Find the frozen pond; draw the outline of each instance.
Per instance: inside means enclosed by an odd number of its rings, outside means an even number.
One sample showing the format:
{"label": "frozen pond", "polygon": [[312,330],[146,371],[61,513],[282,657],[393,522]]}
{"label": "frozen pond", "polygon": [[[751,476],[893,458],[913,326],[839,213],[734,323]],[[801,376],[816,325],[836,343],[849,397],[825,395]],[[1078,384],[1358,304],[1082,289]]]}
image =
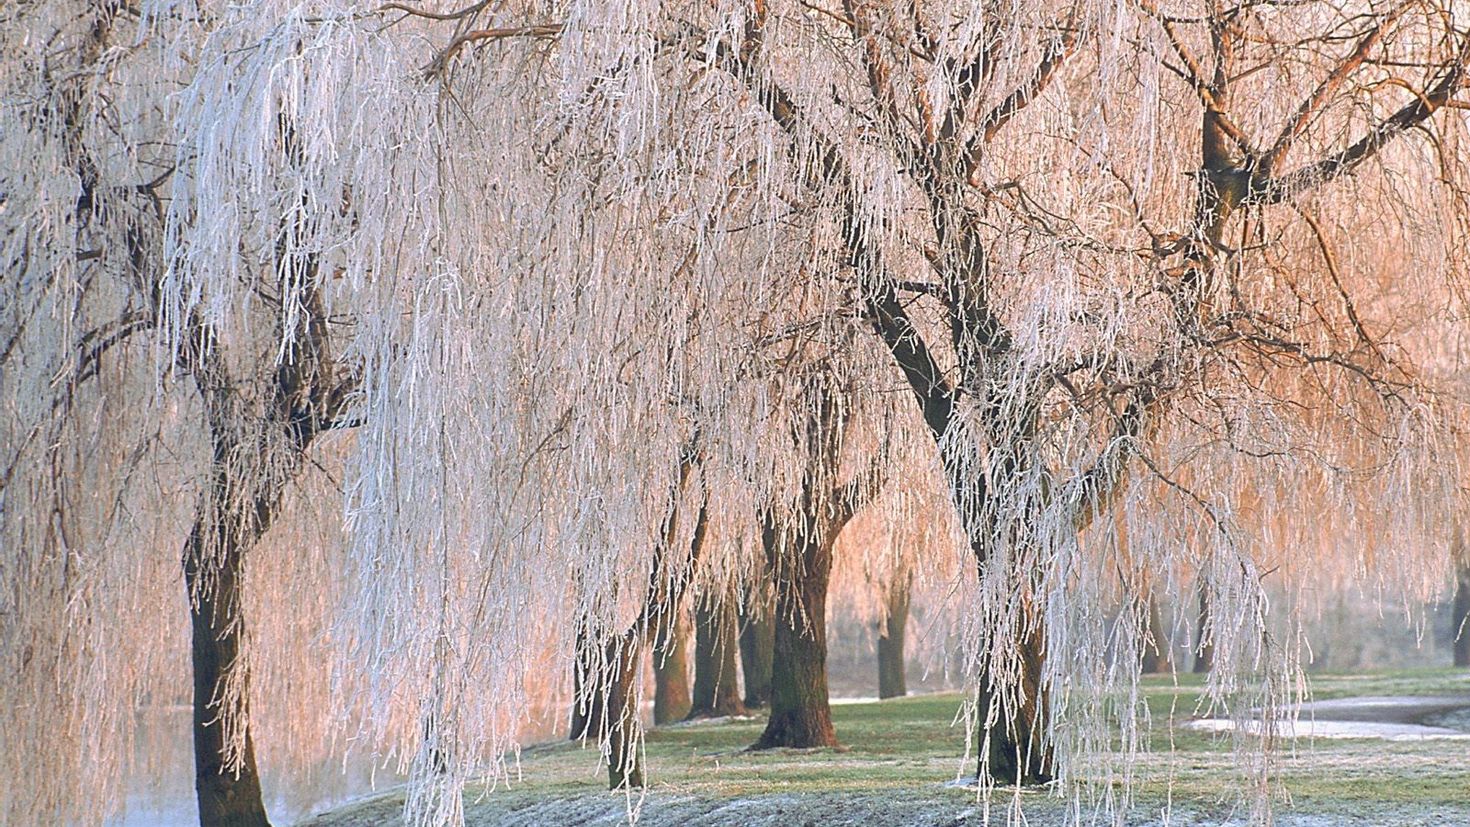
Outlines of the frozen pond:
{"label": "frozen pond", "polygon": [[[1290,738],[1370,738],[1399,741],[1420,740],[1470,740],[1470,696],[1371,696],[1312,702],[1300,705],[1292,713],[1272,721],[1272,729],[1277,736]],[[1233,731],[1238,723],[1228,719],[1202,719],[1184,724],[1189,729],[1216,732]],[[1264,724],[1257,718],[1246,722],[1247,731],[1259,734]]]}
{"label": "frozen pond", "polygon": [[[198,827],[198,814],[194,796],[191,716],[189,708],[181,706],[155,711],[145,717],[142,726],[149,731],[140,732],[139,749],[152,751],[150,755],[139,757],[138,766],[151,769],[135,773],[130,783],[125,814],[107,822],[108,827]],[[292,824],[310,815],[400,783],[402,778],[389,770],[375,769],[371,761],[361,758],[315,767],[303,776],[286,778],[262,760],[262,784],[267,810],[273,824]]]}
{"label": "frozen pond", "polygon": [[[107,827],[197,827],[199,822],[193,784],[193,763],[190,707],[182,705],[140,709],[134,770],[129,780],[125,813],[106,822]],[[267,755],[262,755],[260,765],[264,802],[273,825],[293,824],[311,815],[401,783],[404,778],[362,756],[339,758],[287,773],[271,766]]]}

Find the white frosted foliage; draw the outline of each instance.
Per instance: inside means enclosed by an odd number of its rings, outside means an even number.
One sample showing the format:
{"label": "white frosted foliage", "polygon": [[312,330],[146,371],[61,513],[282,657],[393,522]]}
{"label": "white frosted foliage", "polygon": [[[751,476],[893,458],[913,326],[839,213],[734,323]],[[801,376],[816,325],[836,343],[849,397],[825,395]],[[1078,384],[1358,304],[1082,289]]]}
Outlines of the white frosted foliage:
{"label": "white frosted foliage", "polygon": [[[0,8],[0,673],[0,822],[100,822],[121,807],[139,707],[186,701],[186,612],[231,578],[219,551],[191,591],[181,576],[189,538],[241,542],[241,664],[217,698],[232,764],[244,762],[246,726],[274,766],[302,766],[349,748],[409,775],[408,823],[457,824],[466,782],[507,778],[524,731],[562,714],[575,667],[612,671],[621,652],[584,643],[639,634],[675,599],[738,599],[760,579],[762,512],[799,531],[860,499],[866,507],[838,546],[841,598],[878,617],[889,580],[913,574],[964,651],[970,679],[993,676],[992,703],[964,707],[970,726],[995,727],[1027,678],[1025,641],[1042,642],[1040,735],[1075,812],[1122,806],[1148,721],[1136,678],[1152,599],[1209,607],[1210,701],[1233,715],[1288,703],[1303,691],[1299,612],[1317,591],[1389,587],[1427,598],[1445,585],[1462,494],[1469,149],[1463,105],[1468,21],[1428,3],[1395,12],[1369,1],[1244,6],[1215,39],[1198,3],[534,2],[402,4],[49,0]],[[1239,764],[1266,802],[1272,746],[1241,736]],[[685,557],[702,511],[709,533],[696,562]]]}

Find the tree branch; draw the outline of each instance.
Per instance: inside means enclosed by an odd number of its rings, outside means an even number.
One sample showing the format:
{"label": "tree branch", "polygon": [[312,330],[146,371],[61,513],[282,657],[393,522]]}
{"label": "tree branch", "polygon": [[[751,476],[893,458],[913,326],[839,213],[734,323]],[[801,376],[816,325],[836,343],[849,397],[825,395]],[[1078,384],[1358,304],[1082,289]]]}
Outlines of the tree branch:
{"label": "tree branch", "polygon": [[842,193],[843,235],[849,258],[857,270],[867,318],[886,345],[912,389],[929,427],[937,437],[947,430],[954,404],[954,393],[928,347],[897,298],[893,281],[884,271],[878,251],[869,243],[858,219],[856,182],[840,150],[807,123],[805,115],[781,86],[759,72],[745,56],[755,52],[750,43],[761,36],[759,28],[746,27],[745,41],[738,53],[722,42],[716,46],[715,57],[719,65],[748,88],[754,98],[771,116],[774,122],[787,134],[792,147],[804,139],[814,146],[820,164],[813,185],[838,187]]}
{"label": "tree branch", "polygon": [[1410,6],[1406,2],[1393,11],[1363,36],[1354,50],[1344,58],[1301,105],[1285,125],[1270,149],[1262,159],[1261,168],[1268,176],[1288,152],[1312,115],[1323,107],[1331,96],[1339,90],[1347,78],[1362,65],[1390,25]]}
{"label": "tree branch", "polygon": [[457,36],[430,61],[420,69],[425,78],[435,78],[446,69],[449,62],[465,45],[477,41],[519,38],[543,38],[556,36],[562,33],[565,27],[565,23],[545,23],[516,27],[494,28],[468,31]]}
{"label": "tree branch", "polygon": [[1423,123],[1465,87],[1467,61],[1470,61],[1470,34],[1466,34],[1459,52],[1434,86],[1381,122],[1351,146],[1307,166],[1277,178],[1270,178],[1252,187],[1248,203],[1276,204],[1301,195],[1356,169],[1359,165],[1375,156],[1381,149],[1401,134]]}
{"label": "tree branch", "polygon": [[970,180],[979,164],[985,147],[1008,121],[1038,97],[1052,81],[1063,64],[1075,51],[1077,40],[1075,32],[1068,27],[1060,37],[1049,46],[1033,74],[984,116],[966,146],[965,155],[965,179]]}

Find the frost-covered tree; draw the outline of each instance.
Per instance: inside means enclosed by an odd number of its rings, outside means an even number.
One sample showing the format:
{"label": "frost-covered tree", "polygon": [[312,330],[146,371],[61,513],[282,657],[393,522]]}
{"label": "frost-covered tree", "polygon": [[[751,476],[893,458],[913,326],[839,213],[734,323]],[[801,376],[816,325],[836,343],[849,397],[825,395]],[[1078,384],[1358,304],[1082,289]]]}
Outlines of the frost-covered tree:
{"label": "frost-covered tree", "polygon": [[760,516],[761,540],[774,593],[774,623],[770,710],[767,724],[753,749],[830,747],[838,744],[831,719],[827,672],[827,595],[838,534],[880,489],[883,470],[877,458],[859,464],[860,470],[842,475],[845,458],[850,466],[848,435],[862,417],[853,402],[851,381],[835,372],[829,361],[819,359],[815,364],[794,366],[784,382],[786,394],[800,414],[789,423],[791,444],[775,449],[802,458],[792,499],[768,504]]}
{"label": "frost-covered tree", "polygon": [[[0,87],[5,115],[0,131],[0,265],[0,343],[0,382],[6,407],[0,439],[0,580],[0,638],[7,678],[0,686],[6,784],[0,795],[0,819],[10,823],[63,822],[87,810],[87,800],[120,797],[120,777],[102,757],[120,754],[133,704],[161,666],[135,648],[135,642],[159,643],[143,620],[177,570],[177,545],[159,561],[98,559],[92,550],[109,545],[137,546],[170,541],[159,525],[187,523],[181,510],[161,508],[157,525],[139,527],[126,518],[133,509],[159,507],[158,497],[130,495],[125,482],[146,470],[151,441],[179,428],[178,416],[158,403],[140,341],[153,322],[146,299],[148,283],[158,269],[162,223],[155,194],[169,173],[166,152],[147,146],[164,114],[146,90],[110,90],[107,77],[131,77],[155,55],[145,45],[128,56],[115,51],[119,7],[7,7],[0,22]],[[95,679],[117,652],[141,655],[105,682]],[[153,424],[124,415],[130,406],[152,412]],[[189,480],[179,479],[176,490],[189,491]]]}
{"label": "frost-covered tree", "polygon": [[[3,165],[4,385],[17,410],[5,423],[3,657],[20,679],[3,685],[5,812],[16,820],[96,820],[113,806],[128,713],[162,671],[156,618],[187,546],[197,617],[226,621],[204,635],[269,682],[229,677],[215,693],[229,772],[247,767],[249,729],[289,677],[327,670],[314,710],[411,775],[405,815],[415,825],[458,821],[463,782],[502,771],[529,697],[570,676],[577,640],[612,641],[677,608],[659,568],[673,504],[692,533],[680,481],[691,434],[698,434],[709,535],[698,580],[712,592],[745,581],[761,547],[755,513],[799,518],[811,455],[785,448],[822,406],[778,389],[812,354],[783,362],[771,343],[814,339],[851,387],[850,410],[908,409],[909,417],[855,417],[870,454],[885,441],[893,487],[922,472],[943,480],[977,587],[965,611],[983,778],[998,781],[1109,779],[1118,724],[1126,753],[1138,744],[1133,669],[1146,620],[1144,582],[1177,596],[1204,582],[1215,699],[1280,700],[1292,655],[1268,631],[1261,577],[1367,573],[1387,562],[1422,585],[1444,578],[1453,486],[1439,438],[1457,400],[1431,370],[1433,336],[1456,318],[1464,223],[1466,20],[1432,3],[1091,3],[527,2],[362,6],[334,0],[115,4],[58,1],[6,7],[3,62]],[[311,605],[322,625],[292,636],[230,609],[231,560],[261,534],[319,430],[356,424],[342,472],[343,548],[316,575],[238,580],[244,605]],[[638,645],[583,647],[607,697],[642,697],[630,659]],[[638,724],[618,714],[604,745],[615,783],[637,770]],[[321,537],[278,521],[272,527],[320,561]],[[1355,533],[1385,538],[1371,560],[1338,543]],[[1309,505],[1340,516],[1328,526],[1279,519]],[[67,734],[39,767],[20,765],[54,731]],[[1116,627],[1107,606],[1132,606]]]}
{"label": "frost-covered tree", "polygon": [[[262,824],[266,821],[248,712],[250,686],[242,589],[246,555],[269,529],[284,493],[317,435],[339,424],[353,379],[332,357],[315,208],[301,188],[300,152],[291,117],[284,110],[273,124],[259,173],[269,184],[259,211],[237,217],[242,230],[224,262],[234,284],[252,293],[252,305],[223,320],[204,306],[227,288],[214,283],[180,296],[165,231],[168,210],[175,207],[173,106],[168,99],[187,83],[189,67],[171,61],[168,49],[187,47],[137,25],[138,11],[121,4],[48,4],[19,9],[14,30],[35,40],[14,44],[7,63],[7,108],[19,117],[6,131],[7,154],[30,150],[30,158],[7,183],[7,261],[15,312],[6,370],[32,400],[7,439],[6,527],[15,543],[44,568],[77,556],[90,588],[129,597],[129,588],[105,575],[109,567],[151,551],[163,562],[154,542],[180,549],[192,630],[193,722],[197,791],[202,824]],[[186,492],[198,485],[198,501],[185,538],[117,543],[106,538],[117,531],[158,531],[173,515],[170,487]],[[74,528],[48,538],[29,525],[45,497],[60,497],[51,513]],[[161,453],[194,452],[194,465],[171,486],[157,479]],[[174,416],[200,444],[139,423],[182,407]],[[53,469],[52,485],[35,483],[37,438],[44,436]],[[64,493],[74,483],[98,487],[90,496],[113,505],[98,510]],[[61,623],[63,639],[85,618],[112,625],[107,608]],[[152,332],[158,357],[151,370],[137,343]],[[181,12],[163,8],[164,25],[179,22]],[[123,643],[113,655],[126,658],[133,647]],[[64,584],[54,597],[75,600]],[[104,743],[82,746],[107,756]],[[32,386],[50,370],[50,385]],[[136,696],[115,686],[124,702]],[[104,458],[126,448],[131,456]]]}
{"label": "frost-covered tree", "polygon": [[[1413,450],[1419,407],[1408,357],[1386,356],[1381,332],[1362,320],[1363,292],[1385,302],[1366,270],[1346,287],[1340,260],[1305,201],[1369,164],[1414,164],[1417,147],[1395,152],[1398,137],[1423,124],[1463,89],[1466,35],[1450,12],[1429,6],[1345,12],[1332,6],[1205,8],[1192,14],[1080,6],[955,9],[854,3],[823,11],[757,2],[712,25],[684,21],[699,44],[689,49],[736,85],[732,106],[762,110],[807,186],[833,212],[834,238],[868,318],[908,380],[935,440],[986,587],[977,623],[983,773],[1003,782],[1045,780],[1057,770],[1046,707],[1075,702],[1047,674],[1071,674],[1092,656],[1071,641],[1090,601],[1062,598],[1066,572],[1094,568],[1103,556],[1079,551],[1077,533],[1120,498],[1139,504],[1155,479],[1175,482],[1168,455],[1210,457],[1195,468],[1241,469],[1252,452],[1303,460],[1304,468],[1265,461],[1263,474],[1311,478],[1324,467],[1311,456],[1323,439],[1349,442],[1359,454],[1344,465],[1391,464]],[[1259,600],[1250,543],[1229,511],[1230,484],[1216,478],[1214,497],[1177,487],[1212,527],[1175,534],[1155,523],[1144,560],[1167,554],[1168,541],[1205,544],[1212,602],[1236,618]],[[1213,627],[1211,640],[1243,662],[1250,638]],[[1362,100],[1357,73],[1372,57],[1372,81],[1398,98]],[[1231,113],[1230,94],[1254,86],[1248,132]],[[821,78],[803,70],[813,56],[862,71]],[[1275,443],[1269,449],[1238,444],[1243,422],[1252,439]],[[1401,194],[1375,193],[1379,210],[1392,211]],[[1284,416],[1283,404],[1304,404],[1312,415]],[[1381,220],[1349,207],[1341,220]],[[915,296],[934,313],[926,320],[905,296]],[[1047,666],[1047,652],[1080,662]],[[1391,75],[1400,64],[1419,67],[1417,74]],[[1435,238],[1402,226],[1420,245]],[[1052,632],[1044,617],[1072,627]],[[1338,149],[1340,129],[1356,136]],[[1138,465],[1150,482],[1129,478]]]}

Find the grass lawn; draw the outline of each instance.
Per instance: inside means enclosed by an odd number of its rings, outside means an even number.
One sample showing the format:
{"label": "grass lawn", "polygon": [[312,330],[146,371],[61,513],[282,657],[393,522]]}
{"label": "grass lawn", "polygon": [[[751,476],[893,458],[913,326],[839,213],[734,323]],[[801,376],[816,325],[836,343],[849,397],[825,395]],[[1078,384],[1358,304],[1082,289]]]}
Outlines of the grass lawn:
{"label": "grass lawn", "polygon": [[[843,747],[838,750],[745,752],[764,726],[759,718],[654,729],[647,736],[648,793],[639,810],[641,824],[695,827],[699,825],[980,824],[987,813],[974,790],[945,785],[962,772],[963,724],[953,723],[961,697],[949,694],[834,706],[834,722]],[[1390,741],[1352,738],[1282,743],[1273,755],[1278,781],[1272,808],[1277,824],[1325,827],[1332,825],[1470,825],[1470,740]],[[1145,693],[1152,717],[1151,750],[1134,765],[1133,801],[1123,824],[1207,824],[1250,823],[1252,795],[1232,748],[1232,738],[1179,727],[1197,710],[1201,681],[1194,675],[1147,679]],[[630,802],[623,795],[607,793],[596,747],[564,743],[529,747],[521,757],[519,778],[488,793],[475,787],[466,793],[466,821],[472,825],[614,824],[626,821]],[[1439,670],[1312,677],[1313,699],[1387,695],[1470,695],[1470,673]],[[993,823],[1003,823],[1018,802],[1032,825],[1063,823],[1069,810],[1089,820],[1099,809],[1095,802],[1122,784],[1102,783],[1069,801],[1041,791],[998,791],[989,811]],[[391,792],[306,821],[313,827],[369,827],[398,823],[401,793]]]}

